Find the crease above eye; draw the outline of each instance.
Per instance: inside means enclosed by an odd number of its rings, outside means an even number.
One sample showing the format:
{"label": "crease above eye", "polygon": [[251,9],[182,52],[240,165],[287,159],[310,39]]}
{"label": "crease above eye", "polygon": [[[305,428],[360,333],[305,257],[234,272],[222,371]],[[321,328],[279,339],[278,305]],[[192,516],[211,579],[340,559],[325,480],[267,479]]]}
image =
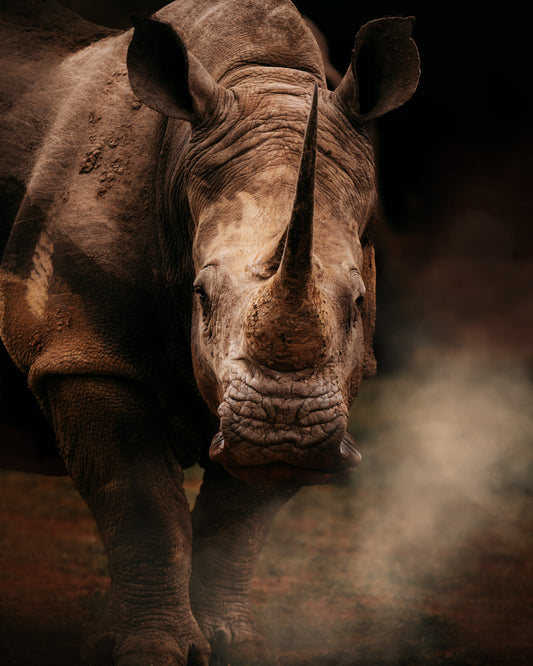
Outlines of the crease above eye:
{"label": "crease above eye", "polygon": [[211,274],[216,267],[214,263],[209,263],[202,267],[193,283],[193,293],[200,295],[204,294],[208,297],[208,290],[205,284],[211,282],[213,278]]}
{"label": "crease above eye", "polygon": [[195,297],[198,301],[201,307],[202,312],[205,318],[211,308],[211,300],[203,282],[198,281],[194,283],[193,288],[193,292]]}
{"label": "crease above eye", "polygon": [[362,275],[358,267],[354,267],[350,269],[350,276],[352,280],[360,284],[361,287],[363,292],[365,291],[365,287]]}

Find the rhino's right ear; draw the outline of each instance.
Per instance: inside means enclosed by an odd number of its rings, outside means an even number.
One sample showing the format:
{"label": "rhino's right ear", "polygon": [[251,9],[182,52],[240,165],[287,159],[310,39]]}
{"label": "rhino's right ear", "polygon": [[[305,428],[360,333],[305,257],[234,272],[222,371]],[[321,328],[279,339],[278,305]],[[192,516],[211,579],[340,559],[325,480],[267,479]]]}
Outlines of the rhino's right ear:
{"label": "rhino's right ear", "polygon": [[128,49],[127,64],[130,85],[136,96],[145,104],[165,116],[193,122],[214,111],[222,101],[222,97],[230,93],[217,84],[197,59],[188,52],[180,37],[169,24],[150,18],[135,21],[135,30]]}
{"label": "rhino's right ear", "polygon": [[357,33],[350,67],[333,93],[333,101],[349,118],[358,123],[364,123],[379,117],[405,103],[413,94],[417,87],[420,74],[419,52],[411,36],[415,18],[388,17],[371,21],[363,26]]}

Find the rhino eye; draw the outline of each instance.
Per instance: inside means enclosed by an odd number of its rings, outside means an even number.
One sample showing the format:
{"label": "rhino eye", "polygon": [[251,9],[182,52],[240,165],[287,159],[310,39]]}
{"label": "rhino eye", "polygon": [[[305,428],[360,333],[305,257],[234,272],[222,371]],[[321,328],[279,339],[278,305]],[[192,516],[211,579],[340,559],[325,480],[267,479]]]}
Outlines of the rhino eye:
{"label": "rhino eye", "polygon": [[211,265],[204,266],[197,276],[193,284],[193,293],[200,303],[203,314],[205,318],[209,318],[210,314],[213,292],[214,266],[210,264]]}
{"label": "rhino eye", "polygon": [[203,285],[201,284],[195,284],[193,288],[193,292],[197,295],[199,299],[202,303],[206,303],[208,300],[208,295]]}
{"label": "rhino eye", "polygon": [[364,301],[364,293],[362,293],[356,298],[355,302],[356,306],[360,309],[363,305]]}

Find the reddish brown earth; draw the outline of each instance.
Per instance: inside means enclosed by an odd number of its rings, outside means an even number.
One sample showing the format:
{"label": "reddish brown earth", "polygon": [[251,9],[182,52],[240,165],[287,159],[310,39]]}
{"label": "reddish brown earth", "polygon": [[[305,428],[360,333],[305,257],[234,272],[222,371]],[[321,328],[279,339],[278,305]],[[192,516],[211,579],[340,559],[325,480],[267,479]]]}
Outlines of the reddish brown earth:
{"label": "reddish brown earth", "polygon": [[[341,488],[307,488],[282,512],[263,555],[254,585],[257,615],[274,651],[269,664],[530,664],[533,659],[533,517],[531,498],[524,489],[500,490],[501,511],[465,497],[448,499],[448,535],[440,532],[442,515],[425,524],[417,518],[417,501],[400,501],[405,511],[397,511],[390,503],[391,479],[376,483],[383,461],[368,462],[373,482],[358,480]],[[0,663],[21,666],[79,664],[81,643],[103,609],[108,581],[105,558],[92,521],[69,480],[3,472],[2,477],[2,502],[0,512],[0,605],[1,639]],[[186,484],[191,499],[199,484],[196,470]],[[467,525],[457,526],[466,517]]]}

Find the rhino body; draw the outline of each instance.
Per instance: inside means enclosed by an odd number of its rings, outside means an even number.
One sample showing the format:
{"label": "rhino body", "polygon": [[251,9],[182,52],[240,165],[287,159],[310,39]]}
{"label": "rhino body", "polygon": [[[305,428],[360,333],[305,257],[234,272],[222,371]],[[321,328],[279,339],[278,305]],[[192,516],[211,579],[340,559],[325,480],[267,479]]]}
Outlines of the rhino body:
{"label": "rhino body", "polygon": [[[372,147],[367,122],[407,101],[417,85],[418,61],[409,19],[383,19],[366,24],[358,34],[351,66],[334,91],[327,90],[322,57],[313,33],[291,3],[285,0],[181,0],[162,9],[155,19],[139,19],[134,30],[106,37],[57,61],[19,68],[25,75],[7,82],[12,93],[2,117],[3,238],[7,239],[0,272],[1,334],[7,353],[2,380],[6,401],[21,370],[45,418],[3,419],[2,460],[38,470],[34,452],[55,451],[94,515],[110,561],[111,587],[108,611],[89,647],[94,663],[159,664],[206,663],[211,659],[251,661],[262,656],[261,643],[249,615],[252,570],[275,512],[302,485],[344,479],[361,459],[346,428],[348,410],[363,376],[373,373],[372,339],[375,305],[373,250],[368,232],[377,204]],[[203,487],[191,515],[181,484],[183,468],[198,462],[205,468]]]}

